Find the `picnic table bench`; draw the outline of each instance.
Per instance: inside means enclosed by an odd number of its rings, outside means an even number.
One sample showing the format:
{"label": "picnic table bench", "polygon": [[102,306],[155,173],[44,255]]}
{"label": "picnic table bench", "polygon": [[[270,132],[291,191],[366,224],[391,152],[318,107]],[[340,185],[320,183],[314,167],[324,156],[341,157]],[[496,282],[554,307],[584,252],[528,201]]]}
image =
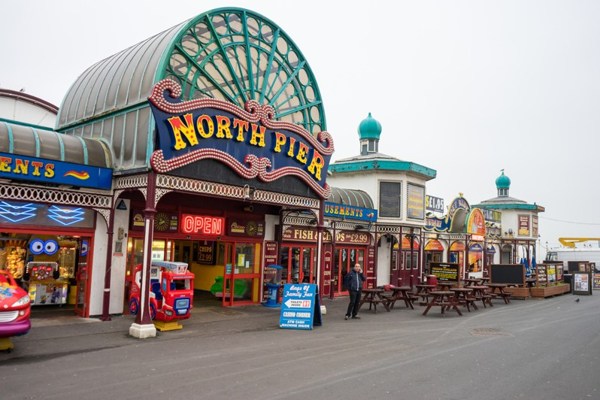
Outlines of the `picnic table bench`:
{"label": "picnic table bench", "polygon": [[373,309],[376,314],[377,312],[377,305],[382,304],[386,310],[386,311],[390,312],[390,305],[391,299],[385,296],[383,288],[367,288],[362,290],[362,297],[359,304],[359,310],[365,303],[369,303],[369,310]]}

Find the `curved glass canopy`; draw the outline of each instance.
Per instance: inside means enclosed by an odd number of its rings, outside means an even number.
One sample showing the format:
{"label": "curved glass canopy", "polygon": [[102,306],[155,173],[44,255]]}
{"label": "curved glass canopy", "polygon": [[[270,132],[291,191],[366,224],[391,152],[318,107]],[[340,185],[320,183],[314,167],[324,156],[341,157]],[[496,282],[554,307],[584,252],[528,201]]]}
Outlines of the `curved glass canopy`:
{"label": "curved glass canopy", "polygon": [[319,90],[311,69],[298,48],[282,29],[269,20],[249,10],[233,8],[223,8],[207,12],[167,30],[95,64],[83,73],[72,86],[64,99],[60,109],[57,130],[75,136],[102,138],[110,143],[115,156],[115,172],[148,167],[150,157],[154,149],[154,122],[150,113],[147,99],[154,84],[165,78],[173,79],[182,86],[182,100],[209,97],[228,101],[243,108],[248,99],[272,106],[275,111],[274,119],[298,124],[314,135],[326,129],[325,115]]}
{"label": "curved glass canopy", "polygon": [[163,78],[170,78],[180,83],[184,99],[208,97],[224,100],[242,107],[249,99],[272,106],[276,111],[275,119],[299,124],[313,134],[325,130],[325,118],[318,88],[311,70],[298,48],[280,28],[270,21],[248,10],[232,9],[222,9],[201,15],[186,26],[175,39],[167,61],[159,70]]}
{"label": "curved glass canopy", "polygon": [[327,200],[331,202],[336,203],[360,207],[369,208],[375,208],[372,200],[368,193],[362,190],[354,189],[348,189],[335,187],[331,187],[331,195]]}

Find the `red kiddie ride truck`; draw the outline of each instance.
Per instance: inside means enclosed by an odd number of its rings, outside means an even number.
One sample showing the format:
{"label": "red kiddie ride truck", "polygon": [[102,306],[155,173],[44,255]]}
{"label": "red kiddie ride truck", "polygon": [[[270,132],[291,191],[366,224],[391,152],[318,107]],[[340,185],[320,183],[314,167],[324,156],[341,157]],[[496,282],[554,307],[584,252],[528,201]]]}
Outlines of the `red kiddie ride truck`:
{"label": "red kiddie ride truck", "polygon": [[[189,319],[193,300],[193,288],[194,274],[188,271],[188,264],[181,262],[153,261],[150,270],[150,294],[149,298],[151,319],[161,321],[168,322],[176,320]],[[139,312],[140,306],[140,296],[142,264],[136,266],[132,278],[130,295],[129,300],[129,310],[131,314],[135,315]]]}

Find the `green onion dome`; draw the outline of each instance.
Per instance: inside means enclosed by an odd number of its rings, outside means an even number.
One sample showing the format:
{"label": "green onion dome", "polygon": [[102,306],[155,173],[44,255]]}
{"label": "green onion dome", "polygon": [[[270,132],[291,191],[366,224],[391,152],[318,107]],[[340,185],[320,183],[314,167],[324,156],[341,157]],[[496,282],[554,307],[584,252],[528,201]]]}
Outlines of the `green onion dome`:
{"label": "green onion dome", "polygon": [[502,170],[502,175],[497,178],[495,182],[497,187],[497,189],[509,189],[510,187],[511,181],[509,177],[504,175],[504,170]]}
{"label": "green onion dome", "polygon": [[359,124],[358,131],[361,140],[370,139],[374,139],[379,140],[380,135],[382,130],[381,124],[377,120],[372,117],[370,111],[367,118],[366,118]]}

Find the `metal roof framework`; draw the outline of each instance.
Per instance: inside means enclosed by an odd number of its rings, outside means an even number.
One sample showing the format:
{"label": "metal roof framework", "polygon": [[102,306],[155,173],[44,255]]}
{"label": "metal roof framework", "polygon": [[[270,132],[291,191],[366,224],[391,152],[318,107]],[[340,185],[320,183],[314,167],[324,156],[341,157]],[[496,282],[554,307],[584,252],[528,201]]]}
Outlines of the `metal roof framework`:
{"label": "metal roof framework", "polygon": [[182,101],[203,98],[214,98],[228,101],[242,108],[249,99],[272,106],[275,111],[274,119],[299,124],[314,135],[326,129],[325,113],[317,84],[311,69],[299,49],[284,31],[271,21],[252,11],[236,8],[221,8],[201,14],[103,60],[88,68],[74,83],[63,100],[58,117],[57,130],[63,133],[84,138],[101,138],[109,144],[114,155],[114,170],[116,174],[149,169],[149,161],[155,145],[154,122],[147,100],[155,83],[167,77],[174,80],[182,86]]}

